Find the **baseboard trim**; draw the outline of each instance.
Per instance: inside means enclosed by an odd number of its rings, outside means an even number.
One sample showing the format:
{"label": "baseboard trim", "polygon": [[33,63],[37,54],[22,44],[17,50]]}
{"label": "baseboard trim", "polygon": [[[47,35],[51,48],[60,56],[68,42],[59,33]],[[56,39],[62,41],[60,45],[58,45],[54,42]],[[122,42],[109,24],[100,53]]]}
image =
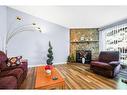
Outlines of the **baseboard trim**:
{"label": "baseboard trim", "polygon": [[45,64],[38,64],[36,65],[28,65],[28,67],[36,67],[41,66],[45,66]]}
{"label": "baseboard trim", "polygon": [[[38,64],[36,65],[28,65],[28,67],[34,67],[41,66],[45,66],[47,64]],[[57,63],[53,63],[53,65],[64,64],[68,63],[66,62],[61,62]]]}
{"label": "baseboard trim", "polygon": [[57,63],[53,63],[53,65],[64,64],[68,63],[66,62],[61,62]]}

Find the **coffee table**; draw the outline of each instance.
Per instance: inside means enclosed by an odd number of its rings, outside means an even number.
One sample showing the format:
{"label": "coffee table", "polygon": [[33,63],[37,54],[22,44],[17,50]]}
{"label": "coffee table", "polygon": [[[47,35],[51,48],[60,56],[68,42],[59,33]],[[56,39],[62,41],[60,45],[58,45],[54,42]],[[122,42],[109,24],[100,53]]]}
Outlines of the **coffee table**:
{"label": "coffee table", "polygon": [[[64,89],[65,87],[65,82],[61,75],[59,73],[54,67],[52,70],[52,71],[51,75],[47,75],[44,69],[44,66],[38,66],[40,67],[36,67],[35,71],[36,69],[36,76],[35,85],[35,89]],[[51,79],[54,77],[57,77],[59,79],[55,80]]]}

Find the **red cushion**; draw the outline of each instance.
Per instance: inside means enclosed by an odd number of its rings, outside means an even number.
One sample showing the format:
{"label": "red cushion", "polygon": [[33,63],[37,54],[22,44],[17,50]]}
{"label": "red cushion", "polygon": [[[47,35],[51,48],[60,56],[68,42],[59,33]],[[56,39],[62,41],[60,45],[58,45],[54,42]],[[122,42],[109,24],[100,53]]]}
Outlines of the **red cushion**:
{"label": "red cushion", "polygon": [[99,68],[107,69],[108,70],[112,70],[112,66],[108,64],[103,62],[93,61],[92,60],[91,65]]}
{"label": "red cushion", "polygon": [[0,77],[0,89],[13,89],[17,88],[17,79],[13,76],[7,76],[5,77]]}

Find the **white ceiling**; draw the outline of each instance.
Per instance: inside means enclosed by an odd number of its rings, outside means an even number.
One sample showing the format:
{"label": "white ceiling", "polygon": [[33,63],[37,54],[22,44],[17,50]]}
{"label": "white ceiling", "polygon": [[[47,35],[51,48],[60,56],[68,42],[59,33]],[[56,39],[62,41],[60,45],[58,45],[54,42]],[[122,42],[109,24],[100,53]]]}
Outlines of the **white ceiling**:
{"label": "white ceiling", "polygon": [[27,13],[32,15],[49,21],[66,27],[71,28],[98,28],[114,22],[127,18],[127,6],[10,6],[10,7]]}

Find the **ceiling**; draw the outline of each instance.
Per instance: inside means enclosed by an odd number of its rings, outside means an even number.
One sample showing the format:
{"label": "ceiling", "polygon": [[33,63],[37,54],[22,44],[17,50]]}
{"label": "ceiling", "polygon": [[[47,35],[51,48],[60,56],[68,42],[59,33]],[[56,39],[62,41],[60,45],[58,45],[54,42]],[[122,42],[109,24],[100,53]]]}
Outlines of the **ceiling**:
{"label": "ceiling", "polygon": [[127,6],[10,6],[10,7],[27,13],[32,15],[49,21],[63,26],[65,27],[72,28],[98,28],[112,23],[123,19],[127,18]]}

